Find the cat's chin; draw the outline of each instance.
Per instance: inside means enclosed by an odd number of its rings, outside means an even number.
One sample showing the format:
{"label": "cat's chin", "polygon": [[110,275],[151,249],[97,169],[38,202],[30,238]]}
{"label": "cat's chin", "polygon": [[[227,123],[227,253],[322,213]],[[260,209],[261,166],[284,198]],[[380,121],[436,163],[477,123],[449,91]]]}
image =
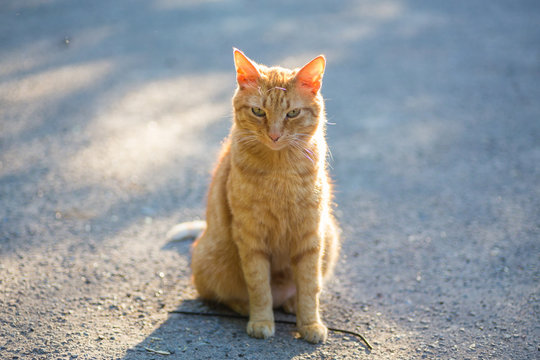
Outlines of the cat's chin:
{"label": "cat's chin", "polygon": [[285,142],[280,142],[276,143],[272,142],[265,142],[264,144],[269,148],[272,150],[277,151],[284,149],[287,145],[287,143]]}

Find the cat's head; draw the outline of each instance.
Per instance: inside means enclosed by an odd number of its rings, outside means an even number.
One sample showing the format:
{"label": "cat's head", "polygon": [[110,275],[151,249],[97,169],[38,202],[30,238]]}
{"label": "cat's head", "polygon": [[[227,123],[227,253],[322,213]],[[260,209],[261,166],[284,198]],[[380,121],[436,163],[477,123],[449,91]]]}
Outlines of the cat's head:
{"label": "cat's head", "polygon": [[233,98],[236,126],[242,133],[243,140],[247,143],[259,142],[276,151],[291,146],[301,146],[313,136],[317,129],[320,121],[324,121],[323,99],[319,92],[325,67],[325,59],[322,55],[317,57],[300,69],[291,70],[278,67],[268,67],[255,63],[238,50],[234,48],[234,58],[236,67],[238,88]]}

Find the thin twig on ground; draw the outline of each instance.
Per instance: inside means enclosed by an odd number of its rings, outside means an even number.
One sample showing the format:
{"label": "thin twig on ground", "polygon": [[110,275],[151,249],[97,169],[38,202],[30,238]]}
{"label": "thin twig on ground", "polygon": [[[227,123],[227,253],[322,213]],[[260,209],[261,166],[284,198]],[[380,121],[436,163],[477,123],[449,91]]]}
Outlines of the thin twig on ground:
{"label": "thin twig on ground", "polygon": [[[173,313],[187,315],[203,316],[212,317],[220,317],[242,319],[246,319],[246,317],[241,315],[236,314],[216,313],[189,311],[177,310],[173,310],[168,313]],[[373,350],[372,346],[363,335],[353,331],[331,327],[328,327],[328,330],[352,335],[357,337],[362,340],[369,350]],[[294,321],[278,319],[274,322],[283,324],[296,325]]]}

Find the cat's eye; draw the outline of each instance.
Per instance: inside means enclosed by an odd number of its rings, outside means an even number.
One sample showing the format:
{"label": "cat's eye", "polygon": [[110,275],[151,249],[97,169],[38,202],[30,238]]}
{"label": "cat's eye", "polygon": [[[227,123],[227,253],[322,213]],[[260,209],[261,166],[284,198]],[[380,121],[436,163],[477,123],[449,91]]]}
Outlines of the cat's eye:
{"label": "cat's eye", "polygon": [[252,107],[251,111],[252,109],[253,114],[259,117],[264,117],[266,114],[264,110],[260,108],[256,107]]}
{"label": "cat's eye", "polygon": [[285,115],[289,118],[293,118],[297,117],[300,113],[300,109],[295,109],[290,111]]}

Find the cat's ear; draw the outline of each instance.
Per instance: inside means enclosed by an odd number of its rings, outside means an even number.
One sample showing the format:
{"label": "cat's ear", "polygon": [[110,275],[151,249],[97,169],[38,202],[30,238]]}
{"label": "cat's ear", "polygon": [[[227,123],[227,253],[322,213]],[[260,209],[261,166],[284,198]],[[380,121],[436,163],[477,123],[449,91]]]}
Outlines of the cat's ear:
{"label": "cat's ear", "polygon": [[255,63],[246,56],[238,49],[234,48],[234,59],[236,68],[237,76],[237,81],[240,87],[242,88],[246,86],[253,86],[259,78],[260,74],[256,67]]}
{"label": "cat's ear", "polygon": [[297,85],[310,91],[314,94],[318,92],[322,84],[322,78],[324,73],[326,61],[324,55],[319,55],[299,70],[295,77],[297,82]]}

